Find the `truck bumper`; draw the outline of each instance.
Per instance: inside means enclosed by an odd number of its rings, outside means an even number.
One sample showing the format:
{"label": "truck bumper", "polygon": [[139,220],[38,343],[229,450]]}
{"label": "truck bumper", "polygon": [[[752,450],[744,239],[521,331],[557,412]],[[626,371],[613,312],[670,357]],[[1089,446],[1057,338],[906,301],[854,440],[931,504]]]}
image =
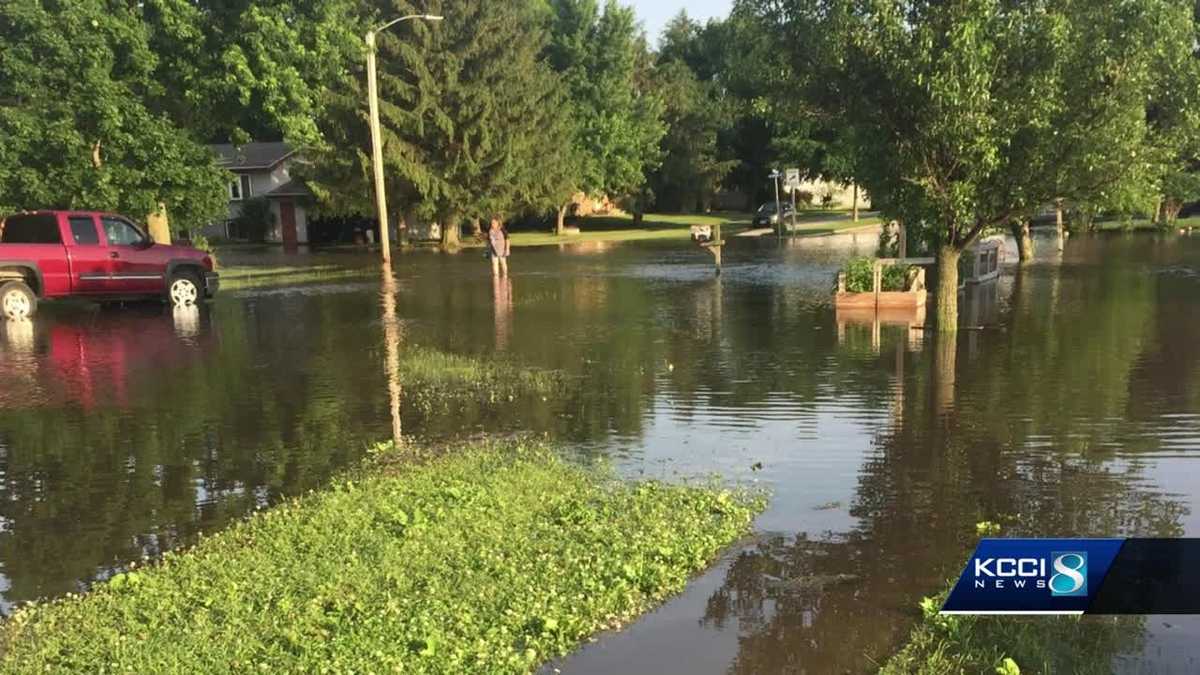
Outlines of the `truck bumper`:
{"label": "truck bumper", "polygon": [[204,289],[205,297],[210,298],[216,295],[219,289],[220,284],[219,279],[219,274],[215,272],[206,272],[204,276]]}

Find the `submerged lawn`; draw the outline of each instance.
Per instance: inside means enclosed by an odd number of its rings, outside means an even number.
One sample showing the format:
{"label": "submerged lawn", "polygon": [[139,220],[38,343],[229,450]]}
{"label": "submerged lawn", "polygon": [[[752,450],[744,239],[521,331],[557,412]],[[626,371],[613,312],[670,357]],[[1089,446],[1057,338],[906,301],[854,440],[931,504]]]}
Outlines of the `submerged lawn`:
{"label": "submerged lawn", "polygon": [[528,672],[549,657],[563,654],[587,636],[644,611],[684,586],[688,578],[748,529],[759,502],[726,490],[623,482],[562,462],[542,446],[482,444],[423,462],[401,461],[387,453],[351,479],[342,479],[329,489],[282,505],[203,541],[190,552],[169,554],[160,565],[115,577],[85,596],[22,610],[0,628],[0,672],[143,672]]}

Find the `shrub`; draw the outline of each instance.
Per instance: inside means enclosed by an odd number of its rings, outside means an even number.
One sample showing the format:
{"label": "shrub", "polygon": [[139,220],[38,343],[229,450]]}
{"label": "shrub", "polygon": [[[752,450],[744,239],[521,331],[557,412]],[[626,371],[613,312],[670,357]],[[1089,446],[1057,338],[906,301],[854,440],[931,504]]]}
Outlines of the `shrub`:
{"label": "shrub", "polygon": [[219,266],[214,244],[205,236],[199,233],[191,235],[190,240],[191,246],[196,249],[207,253],[213,261],[214,267]]}
{"label": "shrub", "polygon": [[268,232],[274,228],[275,218],[268,199],[261,197],[244,200],[239,214],[232,222],[232,232],[235,237],[255,242],[262,242],[266,240]]}
{"label": "shrub", "polygon": [[871,292],[873,288],[873,259],[868,257],[859,257],[851,259],[843,268],[846,282],[846,291],[859,293],[864,292]]}
{"label": "shrub", "polygon": [[904,265],[889,265],[883,268],[881,281],[882,291],[901,292],[907,290],[909,274],[912,266]]}

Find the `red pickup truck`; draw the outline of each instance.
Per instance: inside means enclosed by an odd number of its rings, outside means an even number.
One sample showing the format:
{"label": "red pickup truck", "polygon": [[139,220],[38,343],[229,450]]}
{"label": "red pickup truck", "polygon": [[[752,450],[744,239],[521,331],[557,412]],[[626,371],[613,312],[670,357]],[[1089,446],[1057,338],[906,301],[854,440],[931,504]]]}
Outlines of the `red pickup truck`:
{"label": "red pickup truck", "polygon": [[0,314],[15,319],[27,318],[35,313],[39,299],[82,297],[100,300],[139,297],[161,297],[177,305],[194,304],[214,295],[218,288],[219,281],[210,256],[193,248],[155,244],[145,232],[127,218],[113,214],[77,211],[40,211],[12,215],[0,220]]}

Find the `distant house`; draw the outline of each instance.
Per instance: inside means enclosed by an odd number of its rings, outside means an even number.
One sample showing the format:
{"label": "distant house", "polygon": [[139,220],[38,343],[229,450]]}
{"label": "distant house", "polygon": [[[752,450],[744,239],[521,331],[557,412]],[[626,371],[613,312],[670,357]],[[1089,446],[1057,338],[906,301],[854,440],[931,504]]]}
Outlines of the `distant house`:
{"label": "distant house", "polygon": [[238,146],[223,144],[210,146],[218,156],[218,165],[236,175],[229,185],[228,221],[210,227],[205,233],[230,238],[238,235],[230,230],[230,222],[238,216],[247,200],[264,197],[270,204],[273,222],[267,233],[267,241],[292,245],[308,243],[308,214],[305,205],[312,194],[302,182],[291,177],[288,170],[299,160],[294,149],[288,143],[273,142],[269,143],[250,143]]}

